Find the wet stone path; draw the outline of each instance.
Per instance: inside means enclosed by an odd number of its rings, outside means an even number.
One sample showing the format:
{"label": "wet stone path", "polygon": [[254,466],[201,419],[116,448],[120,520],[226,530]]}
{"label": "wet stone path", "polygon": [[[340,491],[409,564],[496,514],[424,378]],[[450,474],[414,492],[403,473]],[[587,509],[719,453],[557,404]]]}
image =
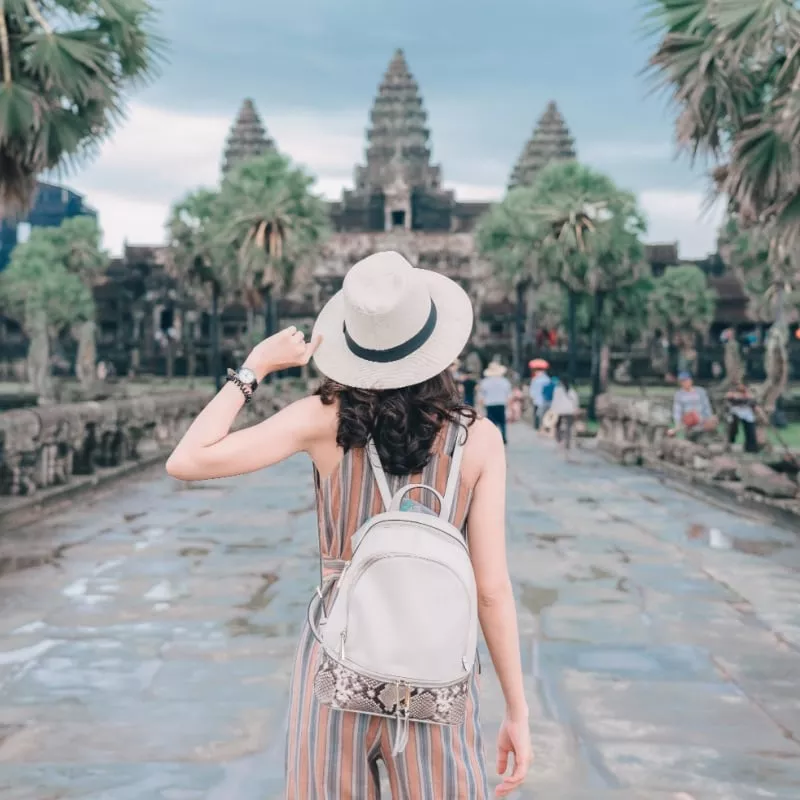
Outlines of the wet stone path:
{"label": "wet stone path", "polygon": [[[153,470],[67,512],[0,536],[0,799],[5,800],[268,800],[282,796],[283,735],[291,660],[306,604],[318,576],[310,463],[299,457],[267,473],[187,487]],[[613,467],[591,452],[580,452],[570,464],[524,426],[511,431],[508,529],[511,569],[518,598],[523,656],[537,759],[521,797],[567,800],[702,800],[800,797],[800,548],[797,537],[737,511],[728,512],[667,487],[644,472]],[[483,707],[490,765],[502,706],[500,692],[484,653]]]}

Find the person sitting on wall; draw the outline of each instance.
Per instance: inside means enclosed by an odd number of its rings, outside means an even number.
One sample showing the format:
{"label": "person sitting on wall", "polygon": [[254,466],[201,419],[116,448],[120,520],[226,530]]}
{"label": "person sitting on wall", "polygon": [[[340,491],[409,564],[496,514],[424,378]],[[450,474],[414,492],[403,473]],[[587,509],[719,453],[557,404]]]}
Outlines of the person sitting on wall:
{"label": "person sitting on wall", "polygon": [[725,398],[728,405],[729,414],[728,423],[728,441],[730,445],[736,442],[740,425],[744,428],[745,444],[745,452],[756,453],[759,449],[756,432],[756,412],[757,402],[743,381],[741,381],[727,393]]}
{"label": "person sitting on wall", "polygon": [[706,390],[694,385],[692,374],[687,371],[682,371],[678,376],[680,387],[675,394],[673,405],[673,413],[674,427],[667,432],[669,436],[674,436],[680,431],[684,431],[688,439],[694,439],[705,433],[715,431],[718,425],[718,418],[714,415]]}

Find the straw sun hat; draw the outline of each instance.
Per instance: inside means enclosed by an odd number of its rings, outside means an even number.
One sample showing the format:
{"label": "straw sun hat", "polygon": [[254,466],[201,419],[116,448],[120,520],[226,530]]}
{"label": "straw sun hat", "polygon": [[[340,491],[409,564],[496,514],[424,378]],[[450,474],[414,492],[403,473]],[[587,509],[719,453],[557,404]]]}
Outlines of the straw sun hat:
{"label": "straw sun hat", "polygon": [[461,352],[472,332],[473,312],[469,297],[457,283],[436,272],[414,268],[399,252],[387,251],[373,254],[355,264],[346,274],[342,289],[324,306],[317,319],[313,333],[322,335],[322,341],[314,356],[315,365],[323,375],[345,386],[378,390],[398,388],[421,383],[446,370]]}

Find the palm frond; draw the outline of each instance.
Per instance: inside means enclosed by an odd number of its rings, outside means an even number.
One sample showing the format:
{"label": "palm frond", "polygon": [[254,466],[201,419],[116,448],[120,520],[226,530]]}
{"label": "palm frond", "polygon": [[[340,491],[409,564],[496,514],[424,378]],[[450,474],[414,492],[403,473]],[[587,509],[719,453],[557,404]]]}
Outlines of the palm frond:
{"label": "palm frond", "polygon": [[122,117],[125,94],[131,85],[154,75],[163,49],[163,42],[152,30],[154,7],[144,0],[7,0],[0,7],[0,81],[0,203],[6,209],[26,210],[30,203],[37,174],[48,171],[63,171],[94,157],[98,147]]}

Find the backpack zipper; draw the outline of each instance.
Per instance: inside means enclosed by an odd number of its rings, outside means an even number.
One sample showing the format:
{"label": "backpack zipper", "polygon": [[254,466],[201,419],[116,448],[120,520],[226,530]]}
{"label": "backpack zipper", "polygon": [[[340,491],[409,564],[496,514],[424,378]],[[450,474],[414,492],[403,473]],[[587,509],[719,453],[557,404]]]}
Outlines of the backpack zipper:
{"label": "backpack zipper", "polygon": [[[401,676],[387,675],[377,675],[365,670],[346,658],[345,647],[349,622],[351,597],[356,584],[366,570],[377,562],[390,558],[408,558],[422,560],[443,567],[451,572],[462,587],[470,610],[469,626],[471,631],[476,623],[474,610],[472,606],[469,590],[460,575],[450,566],[440,561],[423,556],[401,552],[393,552],[377,554],[366,558],[357,568],[351,581],[345,607],[345,626],[340,635],[340,661],[345,662],[364,674],[379,680],[391,679],[401,683],[405,683],[407,679]],[[446,686],[461,682],[457,680],[438,683],[429,683],[428,686]],[[467,657],[466,652],[460,660],[465,673],[469,672],[466,661]],[[349,567],[350,561],[345,568]]]}

